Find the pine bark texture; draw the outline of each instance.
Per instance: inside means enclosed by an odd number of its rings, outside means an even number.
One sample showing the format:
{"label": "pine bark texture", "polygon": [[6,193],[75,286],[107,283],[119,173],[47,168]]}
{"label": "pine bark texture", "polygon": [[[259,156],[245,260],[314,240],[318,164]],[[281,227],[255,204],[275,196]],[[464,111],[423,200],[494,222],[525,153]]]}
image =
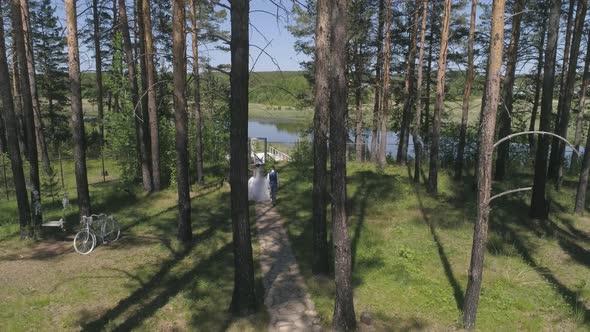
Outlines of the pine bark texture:
{"label": "pine bark texture", "polygon": [[383,76],[382,72],[383,64],[383,46],[384,40],[383,33],[385,21],[384,17],[385,15],[385,0],[379,0],[378,19],[377,41],[376,39],[377,48],[376,52],[377,56],[375,68],[375,83],[374,85],[375,95],[373,111],[373,123],[371,139],[371,162],[378,163],[378,143],[379,139],[378,137],[380,125],[381,103],[383,84]]}
{"label": "pine bark texture", "polygon": [[[570,54],[574,54],[570,50],[572,38],[571,39],[574,21],[573,22],[574,6],[576,0],[569,0],[568,13],[566,27],[566,32],[564,49],[560,77],[560,89],[558,97],[558,102],[557,115],[554,126],[554,133],[559,135],[564,117],[563,108],[565,104],[564,98],[565,94],[564,88],[567,84],[568,61],[570,57]],[[558,172],[560,160],[558,156],[560,140],[552,137],[547,177],[552,180],[558,180]]]}
{"label": "pine bark texture", "polygon": [[588,178],[590,170],[590,126],[589,131],[587,137],[585,148],[585,153],[583,154],[582,165],[576,194],[575,207],[574,212],[579,215],[583,214],[585,209],[586,195],[588,182]]}
{"label": "pine bark texture", "polygon": [[414,104],[415,92],[415,67],[417,44],[419,16],[420,12],[419,9],[421,0],[416,0],[413,9],[412,31],[410,39],[409,50],[407,57],[404,87],[404,103],[402,117],[401,128],[398,141],[399,142],[397,151],[396,162],[399,164],[405,164],[407,161],[408,145],[410,130],[410,123],[412,115],[412,108]]}
{"label": "pine bark texture", "polygon": [[330,267],[326,215],[326,207],[328,202],[327,191],[327,150],[330,95],[329,82],[329,63],[330,57],[329,34],[329,23],[330,19],[329,0],[318,0],[317,5],[315,49],[315,94],[314,99],[315,111],[314,115],[313,142],[314,164],[312,198],[313,222],[313,255],[312,270],[314,274],[328,274]]}
{"label": "pine bark texture", "polygon": [[[546,10],[543,11],[544,16],[543,23],[541,29],[541,39],[537,48],[538,50],[537,69],[535,83],[535,93],[530,123],[529,127],[529,131],[534,131],[536,127],[536,121],[538,114],[539,101],[540,97],[542,80],[543,60],[543,55],[546,33],[546,24],[547,20],[546,16]],[[531,156],[535,157],[534,156],[536,148],[536,144],[535,135],[531,134],[529,137],[529,149]]]}
{"label": "pine bark texture", "polygon": [[173,0],[172,52],[173,56],[173,97],[175,121],[176,170],[179,210],[178,229],[177,238],[188,246],[192,241],[191,213],[190,188],[188,166],[188,120],[186,94],[186,36],[185,29],[186,25],[185,4],[183,0]]}
{"label": "pine bark texture", "polygon": [[147,101],[149,124],[149,129],[151,156],[150,155],[152,176],[153,190],[158,191],[161,189],[160,158],[159,135],[159,123],[157,111],[157,106],[155,90],[156,81],[155,74],[154,53],[155,53],[152,29],[150,0],[141,0],[142,9],[143,37],[145,45],[146,85],[143,90],[147,90]]}
{"label": "pine bark texture", "polygon": [[104,114],[103,91],[102,68],[102,55],[100,41],[100,25],[98,0],[92,0],[93,16],[93,26],[94,40],[95,62],[97,102],[99,134],[100,145],[103,149],[104,141],[104,126],[103,122]]}
{"label": "pine bark texture", "polygon": [[[587,43],[586,57],[584,67],[584,71],[582,79],[582,83],[579,94],[578,112],[576,120],[576,125],[574,143],[576,150],[580,151],[579,150],[582,138],[582,133],[584,125],[584,117],[586,105],[586,95],[590,81],[590,43]],[[576,165],[578,156],[574,153],[572,156],[572,166]]]}
{"label": "pine bark texture", "polygon": [[134,60],[133,52],[129,30],[128,20],[125,0],[119,0],[119,24],[121,31],[125,52],[125,56],[128,72],[128,77],[131,88],[131,93],[136,134],[137,149],[142,178],[143,187],[145,191],[150,192],[153,190],[152,183],[152,179],[149,160],[149,154],[146,142],[147,133],[144,132],[143,123],[144,119],[141,115],[139,101],[139,91],[136,70],[136,64]]}
{"label": "pine bark texture", "polygon": [[24,35],[26,57],[27,71],[29,79],[33,110],[33,115],[36,143],[42,159],[43,168],[46,174],[49,174],[51,168],[46,141],[44,136],[42,118],[36,80],[36,74],[33,50],[33,46],[30,25],[28,0],[20,0],[21,5],[23,37]]}
{"label": "pine bark texture", "polygon": [[199,6],[196,5],[197,0],[190,0],[191,33],[192,39],[193,71],[194,87],[194,110],[195,126],[196,130],[195,135],[195,150],[196,182],[200,185],[204,185],[203,156],[202,129],[202,119],[201,104],[200,85],[199,62],[198,33],[199,29],[198,22]]}
{"label": "pine bark texture", "polygon": [[80,216],[87,216],[91,214],[91,205],[88,187],[86,160],[86,149],[83,117],[81,87],[80,68],[78,42],[76,0],[65,0],[66,22],[66,29],[69,69],[69,76],[71,93],[72,127],[74,146],[74,156],[76,183],[79,211]]}
{"label": "pine bark texture", "polygon": [[[430,126],[430,115],[431,93],[431,85],[432,81],[431,77],[432,71],[433,54],[434,36],[434,27],[436,19],[439,15],[431,15],[429,41],[426,80],[426,91],[424,113],[423,119],[424,135],[424,139],[425,143],[430,142],[432,134]],[[434,1],[432,4],[432,13],[436,13],[439,3]]]}
{"label": "pine bark texture", "polygon": [[21,152],[26,156],[28,156],[28,144],[25,130],[24,123],[22,96],[20,90],[20,76],[18,66],[17,51],[16,42],[15,29],[12,29],[12,62],[12,73],[13,77],[12,84],[12,88],[14,100],[14,105],[17,124],[17,133],[19,140],[19,144]]}
{"label": "pine bark texture", "polygon": [[470,266],[468,272],[468,281],[463,310],[463,326],[468,329],[473,329],[475,325],[482,280],[484,256],[487,242],[489,213],[489,203],[492,180],[493,149],[497,108],[498,110],[502,63],[505,5],[504,0],[495,0],[493,3],[490,48],[485,92],[486,100],[480,123],[479,140],[479,151],[477,173],[477,209]]}
{"label": "pine bark texture", "polygon": [[[571,109],[571,105],[573,97],[574,87],[576,82],[577,66],[582,34],[587,10],[587,0],[579,0],[576,11],[575,27],[573,33],[570,56],[567,74],[565,82],[565,91],[563,91],[563,101],[560,113],[559,125],[557,134],[567,139],[567,134]],[[557,179],[556,186],[559,191],[563,173],[563,162],[565,151],[565,142],[561,141],[557,141],[557,149],[553,151],[553,144],[551,152],[552,156],[555,154],[555,165],[557,172]]]}
{"label": "pine bark texture", "polygon": [[438,61],[437,80],[436,99],[435,104],[431,147],[430,154],[430,162],[429,175],[427,189],[430,194],[437,194],[438,174],[438,164],[440,140],[441,114],[444,108],[445,80],[447,61],[448,43],[450,23],[451,9],[452,4],[450,0],[445,0],[444,13],[442,25],[440,53]]}
{"label": "pine bark texture", "polygon": [[34,116],[33,101],[30,88],[30,82],[28,74],[28,67],[26,55],[26,44],[24,36],[21,7],[19,0],[11,0],[10,5],[12,17],[12,25],[16,42],[16,49],[20,82],[19,89],[22,96],[22,101],[23,121],[28,148],[27,158],[29,162],[29,190],[31,194],[31,201],[32,223],[29,232],[29,236],[33,238],[35,231],[39,228],[42,221],[41,209],[40,184],[38,158],[38,152],[36,142],[36,132],[34,124]]}
{"label": "pine bark texture", "polygon": [[363,145],[362,130],[362,122],[363,117],[362,106],[362,89],[363,78],[362,80],[363,73],[362,66],[363,68],[362,60],[363,53],[362,46],[356,46],[355,55],[355,74],[354,72],[355,80],[354,99],[355,103],[354,108],[355,106],[355,159],[358,163],[362,161],[362,149]]}
{"label": "pine bark texture", "polygon": [[[503,93],[500,114],[499,134],[498,139],[503,138],[511,134],[512,119],[513,111],[513,98],[514,84],[516,76],[516,67],[518,60],[518,50],[520,35],[520,29],[523,12],[526,0],[517,0],[513,6],[511,39],[506,53],[506,72],[503,84]],[[509,155],[509,150],[510,142],[505,140],[498,148],[498,152],[494,177],[497,180],[503,180],[507,171]]]}
{"label": "pine bark texture", "polygon": [[420,132],[421,127],[422,105],[422,91],[423,69],[423,64],[425,48],[425,35],[427,24],[428,0],[422,0],[422,18],[421,25],[420,46],[417,72],[416,91],[416,109],[412,131],[415,158],[414,163],[414,182],[419,184],[421,172],[421,167],[422,149],[423,141]]}
{"label": "pine bark texture", "polygon": [[[541,110],[539,130],[544,131],[550,131],[553,96],[553,89],[555,81],[555,73],[556,51],[559,31],[559,27],[561,0],[551,0],[548,27],[547,45],[545,51],[545,56],[542,99],[541,104]],[[538,219],[546,219],[548,210],[545,195],[545,190],[547,178],[547,166],[549,138],[544,135],[539,135],[538,140],[535,161],[535,165],[533,189],[531,204],[530,217]]]}
{"label": "pine bark texture", "polygon": [[468,121],[471,93],[472,82],[474,77],[474,46],[475,28],[477,9],[477,0],[472,0],[470,19],[470,27],[468,41],[468,61],[466,77],[463,98],[461,123],[458,146],[457,154],[455,162],[455,172],[454,176],[456,180],[461,180],[464,164],[464,158]]}
{"label": "pine bark texture", "polygon": [[381,108],[380,123],[381,126],[380,131],[381,136],[379,146],[379,152],[378,165],[383,168],[386,164],[387,133],[389,102],[390,68],[390,57],[391,47],[390,43],[391,19],[391,8],[392,0],[386,0],[385,19],[385,34],[383,62],[383,78],[382,99],[380,107]]}
{"label": "pine bark texture", "polygon": [[346,125],[347,101],[347,82],[346,78],[347,62],[347,54],[346,50],[347,40],[347,0],[333,0],[331,8],[330,30],[331,54],[332,65],[330,75],[331,94],[330,99],[330,148],[332,199],[332,212],[334,256],[335,300],[333,319],[333,330],[338,331],[352,331],[356,329],[356,321],[353,300],[352,269],[351,244],[348,232],[346,204],[346,142],[347,134]]}
{"label": "pine bark texture", "polygon": [[234,287],[231,305],[231,311],[239,315],[247,315],[256,311],[256,298],[252,246],[251,242],[247,183],[248,179],[248,90],[249,70],[248,66],[249,50],[249,0],[232,0],[230,13],[231,17],[231,40],[230,44],[231,56],[230,90],[231,90],[230,103],[231,120],[230,129],[230,174],[231,196],[231,212],[234,250]]}
{"label": "pine bark texture", "polygon": [[138,89],[139,103],[137,107],[140,112],[140,122],[143,139],[143,143],[145,146],[147,167],[149,171],[149,177],[151,180],[151,191],[154,191],[153,181],[154,183],[151,159],[151,147],[150,132],[147,91],[147,79],[146,50],[146,45],[144,35],[143,13],[142,0],[134,0],[134,40],[135,56],[139,61],[139,78]]}
{"label": "pine bark texture", "polygon": [[0,6],[0,81],[4,82],[0,87],[0,92],[2,100],[2,111],[0,114],[3,121],[6,132],[7,148],[11,164],[19,218],[20,230],[20,238],[23,239],[28,236],[28,229],[31,224],[31,214],[27,193],[25,178],[18,140],[17,131],[17,125],[12,93],[10,83],[9,70],[6,55],[7,48],[6,47],[2,9]]}

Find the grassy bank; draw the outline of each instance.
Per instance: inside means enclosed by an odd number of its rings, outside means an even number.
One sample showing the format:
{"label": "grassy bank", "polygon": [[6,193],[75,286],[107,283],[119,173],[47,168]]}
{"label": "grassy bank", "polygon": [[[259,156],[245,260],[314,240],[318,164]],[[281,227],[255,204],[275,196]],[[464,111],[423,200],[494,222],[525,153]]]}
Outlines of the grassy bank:
{"label": "grassy bank", "polygon": [[[177,193],[173,189],[148,195],[136,188],[124,186],[116,178],[104,183],[91,181],[90,190],[94,211],[112,214],[120,221],[122,228],[121,238],[115,243],[98,246],[90,255],[82,256],[74,252],[71,242],[74,230],[62,235],[58,232],[45,232],[45,240],[38,242],[17,240],[17,226],[12,223],[0,226],[0,331],[72,331],[77,330],[96,331],[111,330],[168,331],[172,330],[209,331],[259,331],[267,327],[268,321],[263,309],[258,315],[242,319],[234,319],[228,312],[233,286],[233,263],[231,227],[229,211],[229,186],[210,178],[207,185],[192,192],[192,222],[194,242],[190,250],[184,250],[175,240],[177,220]],[[76,211],[71,211],[68,221],[69,229],[77,228]],[[257,294],[262,294],[260,272],[255,261],[259,289]],[[6,204],[0,212],[16,210]],[[57,213],[58,208],[54,207],[47,215]],[[75,192],[70,195],[75,204]]]}
{"label": "grassy bank", "polygon": [[[357,317],[364,311],[372,313],[380,330],[450,330],[459,328],[472,242],[475,207],[471,178],[462,185],[454,183],[444,172],[439,178],[439,196],[434,198],[410,181],[406,167],[390,166],[381,172],[371,165],[351,164],[348,171],[349,220],[353,259],[353,281]],[[532,221],[527,218],[529,195],[511,195],[493,202],[477,327],[484,331],[588,330],[590,325],[590,226],[587,219],[572,217],[573,183],[569,182],[561,194],[552,193],[554,203],[550,221],[541,223]],[[314,278],[311,273],[311,170],[298,170],[290,165],[281,170],[282,182],[278,209],[287,220],[289,234],[310,291],[324,322],[330,323],[333,309],[334,287],[331,278]],[[495,184],[494,193],[530,184],[530,174],[512,173],[510,183]]]}

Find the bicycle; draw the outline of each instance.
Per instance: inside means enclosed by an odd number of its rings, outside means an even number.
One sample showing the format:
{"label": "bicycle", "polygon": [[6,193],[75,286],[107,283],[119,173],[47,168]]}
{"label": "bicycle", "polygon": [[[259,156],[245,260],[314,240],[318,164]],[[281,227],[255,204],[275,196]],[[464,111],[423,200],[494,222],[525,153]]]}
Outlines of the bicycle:
{"label": "bicycle", "polygon": [[104,214],[100,214],[96,215],[95,214],[88,216],[83,216],[80,222],[82,224],[82,228],[76,235],[73,242],[74,248],[79,254],[85,255],[90,253],[95,247],[97,243],[97,237],[103,243],[115,242],[119,238],[120,232],[120,228],[119,224],[114,217]]}

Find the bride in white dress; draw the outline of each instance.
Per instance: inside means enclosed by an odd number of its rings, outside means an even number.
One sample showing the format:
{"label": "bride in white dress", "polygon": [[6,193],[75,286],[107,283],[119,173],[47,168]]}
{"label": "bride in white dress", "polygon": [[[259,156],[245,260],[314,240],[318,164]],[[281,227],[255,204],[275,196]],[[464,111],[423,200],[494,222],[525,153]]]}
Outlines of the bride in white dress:
{"label": "bride in white dress", "polygon": [[263,173],[263,169],[257,164],[254,170],[254,175],[249,179],[248,184],[248,199],[253,201],[260,202],[270,201],[270,193],[268,180]]}

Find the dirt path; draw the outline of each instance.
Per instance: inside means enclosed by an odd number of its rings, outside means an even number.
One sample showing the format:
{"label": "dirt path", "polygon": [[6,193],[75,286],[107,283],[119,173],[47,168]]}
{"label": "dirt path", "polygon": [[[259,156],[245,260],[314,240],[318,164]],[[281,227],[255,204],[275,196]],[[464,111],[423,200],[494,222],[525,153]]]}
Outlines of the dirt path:
{"label": "dirt path", "polygon": [[284,222],[280,216],[270,204],[259,203],[256,207],[256,221],[259,242],[261,249],[260,262],[264,276],[263,282],[265,290],[264,302],[270,317],[269,331],[321,331],[321,323],[312,301],[308,293],[292,250],[284,226]]}

